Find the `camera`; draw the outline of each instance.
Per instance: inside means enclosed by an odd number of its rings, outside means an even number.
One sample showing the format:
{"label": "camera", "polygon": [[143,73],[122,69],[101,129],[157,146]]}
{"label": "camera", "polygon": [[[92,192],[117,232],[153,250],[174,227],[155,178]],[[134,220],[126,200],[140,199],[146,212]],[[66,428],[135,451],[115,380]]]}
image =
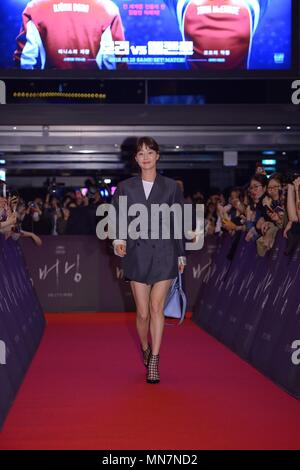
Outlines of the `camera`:
{"label": "camera", "polygon": [[35,202],[31,201],[29,202],[28,203],[28,208],[29,208],[31,212],[35,212],[38,208]]}

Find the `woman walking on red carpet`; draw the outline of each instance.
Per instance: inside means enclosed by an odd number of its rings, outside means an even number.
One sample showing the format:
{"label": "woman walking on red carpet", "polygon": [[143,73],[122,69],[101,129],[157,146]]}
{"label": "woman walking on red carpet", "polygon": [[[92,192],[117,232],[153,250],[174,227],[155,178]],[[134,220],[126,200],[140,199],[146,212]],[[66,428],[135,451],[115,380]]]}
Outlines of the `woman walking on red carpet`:
{"label": "woman walking on red carpet", "polygon": [[[153,205],[166,204],[170,207],[173,203],[178,203],[183,210],[183,193],[175,181],[159,174],[156,167],[159,156],[159,147],[156,141],[149,137],[138,138],[135,154],[135,158],[140,170],[140,174],[120,182],[114,195],[112,201],[118,216],[120,211],[120,196],[127,196],[128,209],[134,204],[143,204],[147,209],[147,222],[146,227],[140,228],[138,239],[131,238],[129,232],[127,240],[121,239],[117,230],[117,237],[113,242],[115,254],[123,258],[122,260],[125,280],[129,281],[136,306],[136,326],[142,349],[144,363],[147,368],[147,382],[153,384],[160,383],[159,369],[159,356],[164,326],[164,305],[167,294],[172,281],[178,274],[178,268],[182,273],[186,262],[183,237],[174,239],[174,231],[176,222],[171,222],[169,239],[162,238],[161,233],[162,223],[160,218],[158,230],[151,226],[150,212]],[[132,216],[127,216],[127,227],[132,220]],[[152,341],[151,345],[148,340],[149,331]]]}

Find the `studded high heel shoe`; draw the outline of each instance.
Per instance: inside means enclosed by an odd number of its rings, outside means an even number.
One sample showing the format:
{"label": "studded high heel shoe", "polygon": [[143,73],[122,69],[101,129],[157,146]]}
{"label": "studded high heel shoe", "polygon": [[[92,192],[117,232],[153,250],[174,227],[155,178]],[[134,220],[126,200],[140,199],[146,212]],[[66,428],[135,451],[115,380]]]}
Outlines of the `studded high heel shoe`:
{"label": "studded high heel shoe", "polygon": [[159,361],[159,353],[158,355],[154,355],[151,353],[149,360],[148,367],[148,371],[146,379],[147,383],[154,384],[156,384],[160,382],[160,378],[158,369]]}
{"label": "studded high heel shoe", "polygon": [[148,345],[147,349],[145,351],[142,347],[143,360],[145,367],[148,367],[148,365],[150,357],[152,351],[151,349],[151,345]]}

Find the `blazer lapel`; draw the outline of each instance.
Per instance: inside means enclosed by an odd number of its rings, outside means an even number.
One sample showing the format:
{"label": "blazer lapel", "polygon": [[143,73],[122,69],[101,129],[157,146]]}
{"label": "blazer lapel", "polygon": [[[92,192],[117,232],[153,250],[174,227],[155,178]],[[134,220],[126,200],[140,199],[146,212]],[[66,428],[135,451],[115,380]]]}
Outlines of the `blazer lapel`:
{"label": "blazer lapel", "polygon": [[136,179],[135,190],[134,197],[135,201],[133,202],[138,203],[146,204],[146,200],[143,186],[142,181],[142,179],[140,175],[138,175]]}
{"label": "blazer lapel", "polygon": [[159,191],[159,188],[160,174],[156,172],[156,176],[152,187],[149,195],[147,200],[146,198],[142,181],[142,177],[139,174],[137,188],[138,190],[139,200],[142,200],[144,204],[149,205],[157,195]]}

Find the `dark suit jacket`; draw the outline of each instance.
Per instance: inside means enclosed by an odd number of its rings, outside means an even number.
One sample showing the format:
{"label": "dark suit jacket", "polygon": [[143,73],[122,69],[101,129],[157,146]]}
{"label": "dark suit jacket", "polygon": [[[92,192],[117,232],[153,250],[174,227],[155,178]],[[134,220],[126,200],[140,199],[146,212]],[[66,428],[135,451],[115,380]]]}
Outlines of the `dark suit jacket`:
{"label": "dark suit jacket", "polygon": [[[162,220],[160,216],[159,234],[156,232],[157,239],[153,239],[154,230],[151,226],[151,221],[150,212],[152,204],[161,204],[165,203],[170,206],[175,203],[179,203],[183,209],[183,195],[179,187],[175,181],[157,173],[155,180],[148,198],[146,200],[141,176],[135,176],[120,182],[114,195],[112,202],[115,207],[118,215],[119,207],[119,196],[127,196],[128,209],[132,204],[141,203],[147,207],[149,215],[148,224],[148,239],[142,238],[144,234],[143,232],[136,241],[127,236],[126,255],[122,260],[124,275],[127,280],[133,280],[144,283],[149,284],[162,280],[175,278],[178,273],[178,256],[185,256],[184,239],[174,239],[175,218],[171,217],[171,235],[170,239],[162,239],[161,224]],[[127,216],[127,226],[134,219],[138,216]],[[116,239],[120,239],[119,227],[117,227]]]}

